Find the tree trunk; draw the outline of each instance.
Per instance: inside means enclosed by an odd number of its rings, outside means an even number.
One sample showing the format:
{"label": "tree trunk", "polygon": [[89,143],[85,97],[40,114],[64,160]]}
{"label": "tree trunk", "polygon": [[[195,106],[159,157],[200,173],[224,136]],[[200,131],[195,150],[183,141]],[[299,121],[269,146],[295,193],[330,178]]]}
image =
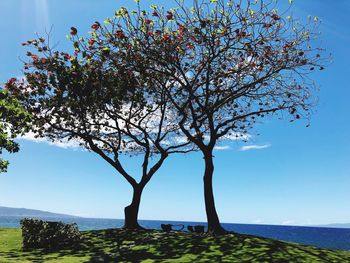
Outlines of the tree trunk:
{"label": "tree trunk", "polygon": [[124,209],[125,217],[124,229],[132,229],[134,230],[137,229],[145,229],[139,225],[138,222],[138,215],[141,198],[142,193],[144,186],[138,185],[133,187],[133,196],[131,204]]}
{"label": "tree trunk", "polygon": [[212,180],[214,170],[213,157],[211,152],[209,153],[204,155],[205,163],[205,171],[203,179],[204,183],[204,193],[206,213],[207,217],[208,229],[208,233],[214,234],[217,235],[225,234],[226,232],[224,228],[221,225],[216,211],[213,191]]}

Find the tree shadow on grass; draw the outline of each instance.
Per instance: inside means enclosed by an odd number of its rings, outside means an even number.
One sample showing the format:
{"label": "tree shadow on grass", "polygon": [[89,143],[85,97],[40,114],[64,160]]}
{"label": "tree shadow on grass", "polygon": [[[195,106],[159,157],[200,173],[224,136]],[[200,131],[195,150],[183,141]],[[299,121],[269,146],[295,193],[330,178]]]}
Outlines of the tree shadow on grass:
{"label": "tree shadow on grass", "polygon": [[79,247],[73,249],[50,252],[39,250],[28,252],[23,252],[19,250],[13,250],[6,253],[0,251],[0,258],[10,259],[27,260],[34,262],[45,262],[49,260],[54,260],[63,259],[69,257],[81,258],[81,262],[139,262],[148,259],[152,262],[264,262],[274,262],[278,263],[293,262],[350,262],[350,254],[346,252],[318,249],[311,247],[277,241],[248,235],[232,234],[216,237],[208,235],[173,231],[168,233],[154,230],[132,231],[120,229],[110,229],[106,230],[82,232],[83,239]]}

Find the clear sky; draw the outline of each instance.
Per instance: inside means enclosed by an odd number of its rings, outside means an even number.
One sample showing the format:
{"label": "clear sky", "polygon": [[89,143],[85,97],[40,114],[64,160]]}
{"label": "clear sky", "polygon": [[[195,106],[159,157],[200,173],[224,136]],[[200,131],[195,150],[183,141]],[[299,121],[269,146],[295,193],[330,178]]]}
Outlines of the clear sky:
{"label": "clear sky", "polygon": [[[333,61],[322,73],[316,73],[313,77],[320,86],[319,101],[308,129],[303,121],[291,124],[286,120],[271,119],[256,127],[248,143],[232,142],[228,149],[215,151],[215,163],[214,188],[218,213],[222,222],[305,225],[350,222],[350,89],[349,85],[350,69],[349,59],[350,33],[350,0],[294,0],[293,9],[294,16],[305,17],[309,15],[318,16],[322,20],[320,45],[332,53]],[[78,149],[66,149],[44,143],[21,140],[21,151],[14,155],[4,155],[12,162],[8,173],[0,175],[0,206],[23,207],[93,217],[123,218],[123,208],[131,201],[131,189],[125,180],[95,154]],[[5,82],[9,77],[22,75],[20,57],[24,58],[25,50],[19,43],[34,37],[36,32],[42,35],[52,27],[52,41],[57,43],[59,49],[67,49],[66,36],[71,26],[75,26],[82,32],[87,32],[94,21],[102,21],[122,5],[132,6],[134,1],[98,0],[0,0],[0,7],[0,83]],[[140,219],[159,219],[205,221],[205,216],[202,186],[203,160],[199,153],[182,156],[171,156],[145,189],[140,211]],[[124,158],[128,171],[136,175],[140,174],[139,158]],[[148,4],[165,2],[157,0],[143,1]]]}

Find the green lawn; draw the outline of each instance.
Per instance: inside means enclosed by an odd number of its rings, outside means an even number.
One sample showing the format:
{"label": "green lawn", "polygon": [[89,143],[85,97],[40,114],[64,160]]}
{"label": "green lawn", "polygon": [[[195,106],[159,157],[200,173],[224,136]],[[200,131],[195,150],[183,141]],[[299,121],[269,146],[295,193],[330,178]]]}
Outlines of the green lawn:
{"label": "green lawn", "polygon": [[181,263],[190,262],[278,262],[282,263],[289,262],[337,262],[341,263],[350,262],[350,252],[321,249],[252,236],[237,234],[230,234],[225,236],[217,237],[180,232],[165,233],[158,231],[149,231],[135,232],[117,229],[106,231],[91,231],[83,232],[83,241],[80,248],[75,250],[64,250],[53,253],[48,253],[38,250],[31,252],[21,252],[21,229],[0,229],[0,263],[16,262],[138,262],[148,263],[155,262],[177,262]]}

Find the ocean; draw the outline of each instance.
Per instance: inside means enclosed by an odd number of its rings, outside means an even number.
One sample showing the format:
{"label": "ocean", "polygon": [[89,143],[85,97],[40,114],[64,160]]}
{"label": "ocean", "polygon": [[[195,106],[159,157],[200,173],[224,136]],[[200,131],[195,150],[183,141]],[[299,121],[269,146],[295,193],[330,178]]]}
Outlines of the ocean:
{"label": "ocean", "polygon": [[[270,238],[285,241],[325,248],[343,250],[350,250],[350,229],[342,228],[313,227],[293,226],[266,225],[246,224],[227,224],[222,224],[226,230],[232,231],[243,234],[247,234]],[[42,218],[40,219],[51,221],[61,221],[67,223],[76,223],[80,231],[90,230],[94,230],[123,227],[123,220],[117,219],[109,219],[77,218],[63,218],[51,217],[49,218]],[[143,227],[151,229],[160,229],[160,224],[181,224],[185,225],[185,230],[187,225],[206,225],[205,223],[197,222],[164,221],[151,220],[139,220],[140,223]],[[13,217],[0,216],[0,228],[16,228],[20,227],[20,223],[21,217]]]}

